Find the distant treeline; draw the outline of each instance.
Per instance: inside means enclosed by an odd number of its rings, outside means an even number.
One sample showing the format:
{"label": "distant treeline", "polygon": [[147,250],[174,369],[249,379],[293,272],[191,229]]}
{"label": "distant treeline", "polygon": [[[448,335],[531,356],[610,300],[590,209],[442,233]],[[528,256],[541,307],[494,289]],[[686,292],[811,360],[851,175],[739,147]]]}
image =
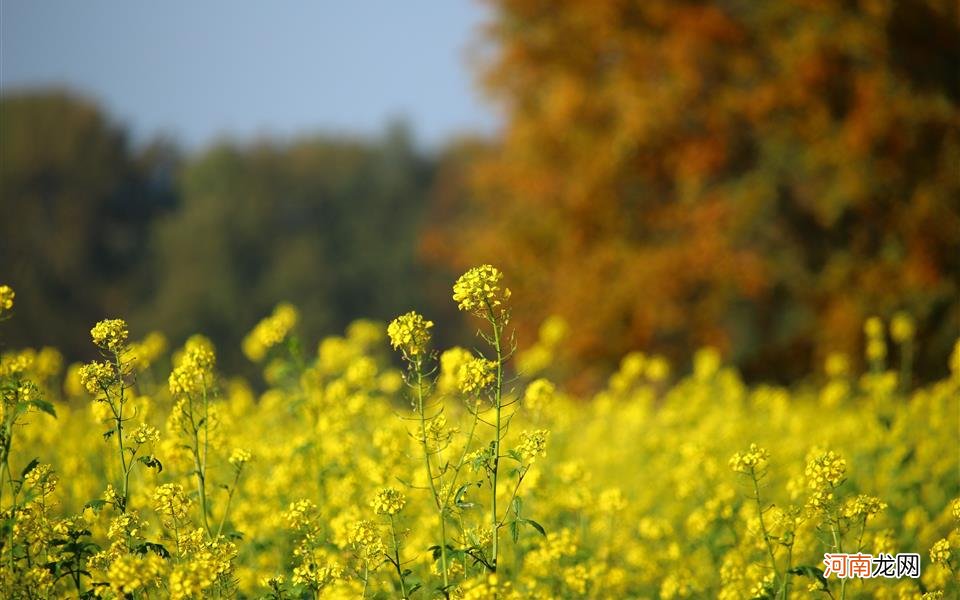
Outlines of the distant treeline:
{"label": "distant treeline", "polygon": [[88,101],[60,91],[7,95],[0,103],[0,278],[18,293],[15,318],[3,324],[2,343],[7,347],[41,343],[58,346],[72,359],[89,357],[89,325],[104,317],[121,316],[130,321],[134,337],[159,328],[176,343],[199,331],[215,340],[226,369],[243,369],[240,341],[247,330],[283,299],[301,308],[302,330],[309,341],[336,331],[357,317],[388,319],[409,306],[425,307],[424,283],[428,278],[416,259],[418,232],[436,170],[436,161],[415,149],[404,125],[391,126],[380,139],[367,140],[314,136],[287,143],[222,143],[189,157],[165,141],[133,148],[126,131]]}

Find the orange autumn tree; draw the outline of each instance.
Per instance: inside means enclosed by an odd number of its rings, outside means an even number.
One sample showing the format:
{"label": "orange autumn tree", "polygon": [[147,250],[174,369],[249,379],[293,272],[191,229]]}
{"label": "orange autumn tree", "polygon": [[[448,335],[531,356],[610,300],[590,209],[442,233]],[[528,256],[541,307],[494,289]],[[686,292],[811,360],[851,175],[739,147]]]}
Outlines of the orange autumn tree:
{"label": "orange autumn tree", "polygon": [[960,84],[957,5],[952,1],[812,1],[752,2],[494,0],[483,81],[506,114],[502,137],[482,152],[468,151],[469,161],[450,159],[435,201],[434,221],[423,238],[424,255],[455,268],[489,260],[512,276],[522,341],[532,341],[539,320],[557,313],[576,325],[566,347],[570,355],[597,376],[628,349],[652,349],[679,359],[701,344],[715,344],[753,376],[794,377],[833,349],[859,354],[862,322],[866,315],[908,310],[917,318],[921,352],[917,365],[939,374],[958,327],[958,274],[960,270]]}

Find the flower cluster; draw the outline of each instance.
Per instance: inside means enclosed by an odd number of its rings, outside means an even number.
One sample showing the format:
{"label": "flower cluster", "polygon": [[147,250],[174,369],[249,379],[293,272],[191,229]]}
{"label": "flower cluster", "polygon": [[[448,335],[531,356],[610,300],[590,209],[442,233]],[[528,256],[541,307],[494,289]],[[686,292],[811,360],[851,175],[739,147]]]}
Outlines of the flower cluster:
{"label": "flower cluster", "polygon": [[532,411],[537,412],[542,411],[550,406],[554,399],[556,394],[556,386],[547,379],[541,378],[535,380],[528,385],[524,394],[524,403],[526,407]]}
{"label": "flower cluster", "polygon": [[131,437],[134,442],[141,445],[149,443],[154,443],[159,441],[160,435],[158,428],[142,423],[132,432]]}
{"label": "flower cluster", "polygon": [[951,546],[948,539],[944,538],[934,543],[929,552],[931,562],[938,564],[942,564],[946,565],[949,561],[951,556]]}
{"label": "flower cluster", "polygon": [[[903,344],[896,357],[909,356],[896,372],[876,363],[861,377],[856,362],[837,355],[827,360],[827,378],[811,377],[798,386],[751,384],[710,349],[697,355],[693,370],[673,373],[663,358],[632,351],[592,394],[550,382],[566,379],[564,324],[544,324],[532,370],[526,372],[495,309],[493,322],[481,322],[486,347],[474,352],[459,347],[433,353],[429,321],[407,314],[388,325],[363,320],[313,345],[272,353],[259,382],[219,373],[211,342],[197,336],[168,353],[159,335],[122,343],[116,325],[100,325],[101,362],[66,366],[55,349],[4,349],[0,357],[0,463],[8,464],[11,477],[0,477],[0,519],[8,522],[0,549],[0,588],[13,597],[194,598],[412,598],[447,595],[452,598],[733,598],[796,596],[811,586],[819,597],[842,597],[841,581],[820,578],[815,567],[828,552],[926,552],[920,579],[847,581],[846,597],[951,597],[957,586],[960,504],[953,475],[960,466],[952,447],[960,401],[960,376],[947,374],[928,384],[902,377],[916,349]],[[389,359],[390,345],[416,360],[418,392],[403,387],[404,373]],[[155,365],[172,364],[173,381],[155,381]],[[891,328],[871,324],[870,334],[908,340]],[[77,402],[85,386],[102,402]],[[124,349],[119,357],[107,351],[112,339]],[[960,345],[949,368],[960,374]]]}
{"label": "flower cluster", "polygon": [[458,386],[460,391],[466,395],[478,394],[496,382],[496,362],[481,358],[473,358],[460,366],[458,377]]}
{"label": "flower cluster", "polygon": [[729,467],[736,472],[746,474],[753,474],[762,472],[766,467],[769,457],[768,451],[754,443],[752,443],[746,452],[737,452],[728,461]]}
{"label": "flower cluster", "polygon": [[876,364],[881,362],[887,357],[887,348],[884,336],[884,328],[882,320],[878,317],[873,316],[867,319],[864,324],[864,331],[866,338],[866,355],[868,360],[872,363]]}
{"label": "flower cluster", "polygon": [[520,432],[520,442],[517,448],[517,451],[525,463],[531,463],[535,461],[537,457],[546,457],[546,445],[549,431],[543,429],[539,429],[531,432],[527,431]]}
{"label": "flower cluster", "polygon": [[162,558],[153,552],[141,555],[124,554],[117,557],[108,567],[107,574],[110,584],[110,589],[119,597],[129,597],[141,590],[158,588],[159,579],[164,570],[164,562]]}
{"label": "flower cluster", "polygon": [[348,541],[360,557],[367,560],[375,560],[380,558],[384,554],[385,548],[379,531],[375,523],[367,520],[361,520],[352,524],[349,530],[349,534]]}
{"label": "flower cluster", "polygon": [[460,373],[462,366],[475,358],[469,350],[458,346],[449,349],[442,352],[440,356],[440,373],[437,384],[440,391],[445,392],[454,392],[459,389]]}
{"label": "flower cluster", "polygon": [[95,397],[101,397],[105,389],[109,389],[116,381],[117,377],[114,368],[110,363],[95,361],[84,365],[80,368],[79,375],[81,383],[88,393]]}
{"label": "flower cluster", "polygon": [[15,293],[13,289],[7,285],[0,285],[0,317],[5,313],[3,312],[8,312],[12,309],[14,305]]}
{"label": "flower cluster", "polygon": [[873,516],[884,510],[888,505],[875,497],[861,494],[853,498],[848,499],[843,508],[843,515],[849,518]]}
{"label": "flower cluster", "polygon": [[276,306],[272,314],[260,321],[244,339],[242,343],[243,352],[249,359],[255,362],[260,362],[265,358],[268,351],[285,340],[294,328],[299,320],[299,313],[293,305],[286,303],[282,303]]}
{"label": "flower cluster", "polygon": [[480,316],[486,316],[494,312],[501,312],[511,295],[509,288],[501,288],[501,282],[503,275],[498,269],[490,265],[483,265],[469,270],[460,277],[453,286],[453,300],[458,303],[459,310],[470,312]]}
{"label": "flower cluster", "polygon": [[234,448],[228,460],[229,464],[237,468],[241,467],[250,461],[252,457],[250,450],[241,448]]}
{"label": "flower cluster", "polygon": [[191,502],[180,484],[169,483],[158,486],[155,490],[153,496],[153,508],[158,513],[175,520],[181,520],[185,518],[191,505]]}
{"label": "flower cluster", "polygon": [[892,318],[890,324],[890,334],[892,339],[897,343],[902,344],[912,340],[915,335],[915,323],[913,319],[908,313],[902,312],[897,312]]}
{"label": "flower cluster", "polygon": [[433,326],[433,322],[426,319],[418,313],[411,311],[396,318],[388,325],[387,332],[392,347],[401,350],[409,359],[417,359],[425,354],[430,341],[430,330]]}
{"label": "flower cluster", "polygon": [[115,353],[120,353],[125,347],[128,335],[127,323],[121,319],[109,319],[98,322],[91,330],[90,333],[94,344],[104,350]]}
{"label": "flower cluster", "polygon": [[402,493],[393,488],[384,488],[377,493],[370,504],[376,514],[391,516],[398,514],[404,507],[406,503],[406,499]]}
{"label": "flower cluster", "polygon": [[846,474],[846,460],[839,455],[832,451],[820,452],[815,451],[808,461],[805,471],[808,487],[812,490],[821,490],[827,487],[835,488],[840,484]]}
{"label": "flower cluster", "polygon": [[215,363],[215,355],[211,344],[203,338],[191,338],[184,347],[184,351],[179,363],[172,371],[168,379],[168,384],[171,395],[176,396],[187,396],[200,394],[212,387],[213,371]]}

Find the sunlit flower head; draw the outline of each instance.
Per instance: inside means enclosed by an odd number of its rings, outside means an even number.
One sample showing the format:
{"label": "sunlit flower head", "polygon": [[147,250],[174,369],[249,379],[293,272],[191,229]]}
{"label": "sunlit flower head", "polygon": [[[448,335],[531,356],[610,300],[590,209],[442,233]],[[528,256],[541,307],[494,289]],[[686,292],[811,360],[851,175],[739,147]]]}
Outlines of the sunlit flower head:
{"label": "sunlit flower head", "polygon": [[107,319],[99,322],[91,329],[90,333],[94,344],[105,350],[112,352],[120,352],[125,346],[128,336],[128,331],[126,322],[121,319]]}
{"label": "sunlit flower head", "polygon": [[510,289],[501,287],[501,282],[503,275],[498,269],[490,265],[483,265],[470,269],[457,280],[453,287],[453,298],[460,310],[470,312],[480,316],[487,316],[491,313],[499,313],[505,308],[505,304],[511,295]]}
{"label": "sunlit flower head", "polygon": [[392,347],[401,351],[409,358],[415,359],[425,354],[430,341],[430,330],[433,326],[433,322],[425,319],[422,315],[412,311],[395,318],[388,326],[387,333]]}

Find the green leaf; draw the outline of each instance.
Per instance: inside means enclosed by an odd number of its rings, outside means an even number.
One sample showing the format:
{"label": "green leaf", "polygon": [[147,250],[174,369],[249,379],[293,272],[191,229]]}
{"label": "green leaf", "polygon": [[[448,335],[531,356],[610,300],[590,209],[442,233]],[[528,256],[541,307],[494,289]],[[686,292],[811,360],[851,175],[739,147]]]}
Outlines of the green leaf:
{"label": "green leaf", "polygon": [[21,472],[21,478],[23,478],[40,463],[39,458],[34,458],[27,464]]}
{"label": "green leaf", "polygon": [[463,509],[474,507],[474,503],[470,502],[464,502],[464,497],[468,489],[474,485],[479,487],[479,483],[469,483],[465,484],[462,484],[457,490],[454,497],[454,505]]}
{"label": "green leaf", "polygon": [[109,440],[111,436],[115,433],[115,429],[111,429],[103,433],[103,439],[105,440]]}
{"label": "green leaf", "polygon": [[547,537],[544,528],[537,522],[533,520],[529,519],[519,519],[519,521],[525,524],[529,525],[538,531],[542,536]]}
{"label": "green leaf", "polygon": [[84,508],[90,508],[97,512],[98,512],[106,505],[106,501],[102,499],[94,499],[89,501],[84,504]]}
{"label": "green leaf", "polygon": [[519,533],[518,522],[515,520],[513,520],[508,523],[511,536],[515,545],[518,541],[519,537]]}
{"label": "green leaf", "polygon": [[55,409],[52,403],[45,400],[39,399],[41,400],[34,400],[29,402],[29,404],[42,411],[56,418],[57,417]]}

